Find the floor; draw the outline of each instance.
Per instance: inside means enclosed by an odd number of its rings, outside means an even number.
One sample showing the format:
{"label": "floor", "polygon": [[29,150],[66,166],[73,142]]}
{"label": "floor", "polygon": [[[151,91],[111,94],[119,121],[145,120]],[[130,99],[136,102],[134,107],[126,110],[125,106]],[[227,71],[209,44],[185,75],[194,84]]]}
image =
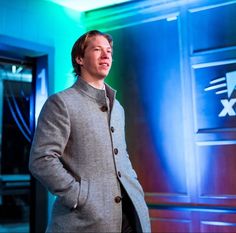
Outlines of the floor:
{"label": "floor", "polygon": [[29,224],[27,223],[22,223],[24,224],[18,223],[20,224],[0,224],[0,233],[29,233]]}

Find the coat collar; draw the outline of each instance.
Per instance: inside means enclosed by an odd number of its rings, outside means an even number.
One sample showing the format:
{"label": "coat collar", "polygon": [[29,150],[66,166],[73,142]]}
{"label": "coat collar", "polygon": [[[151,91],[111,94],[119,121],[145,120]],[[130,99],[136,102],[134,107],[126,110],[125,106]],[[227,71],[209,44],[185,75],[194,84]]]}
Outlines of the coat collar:
{"label": "coat collar", "polygon": [[75,84],[74,84],[77,89],[78,89],[91,98],[93,98],[98,104],[102,105],[106,104],[106,95],[109,99],[112,106],[115,98],[116,92],[116,91],[107,84],[105,82],[105,89],[103,90],[95,88],[79,77]]}

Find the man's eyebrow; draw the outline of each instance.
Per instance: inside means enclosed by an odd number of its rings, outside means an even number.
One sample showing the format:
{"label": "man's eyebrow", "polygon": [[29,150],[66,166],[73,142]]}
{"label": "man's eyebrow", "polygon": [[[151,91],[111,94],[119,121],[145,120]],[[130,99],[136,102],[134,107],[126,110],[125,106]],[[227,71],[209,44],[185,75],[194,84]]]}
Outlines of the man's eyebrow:
{"label": "man's eyebrow", "polygon": [[[102,48],[104,46],[99,45],[95,45],[90,48],[96,48],[97,47]],[[111,46],[108,46],[104,48],[111,49],[113,48]]]}

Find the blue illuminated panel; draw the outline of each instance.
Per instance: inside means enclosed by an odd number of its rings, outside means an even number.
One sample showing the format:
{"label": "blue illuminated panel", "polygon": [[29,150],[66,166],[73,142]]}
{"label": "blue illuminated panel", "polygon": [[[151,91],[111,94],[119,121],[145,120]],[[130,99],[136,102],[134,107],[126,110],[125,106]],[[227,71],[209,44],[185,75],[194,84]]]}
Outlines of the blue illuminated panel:
{"label": "blue illuminated panel", "polygon": [[111,32],[114,39],[114,60],[112,69],[109,80],[117,82],[114,87],[119,90],[118,95],[126,111],[127,133],[128,147],[130,154],[134,156],[134,165],[141,174],[140,179],[146,191],[166,195],[172,193],[186,197],[188,193],[185,168],[183,111],[182,100],[182,91],[180,71],[180,58],[178,18],[177,17],[170,21],[163,19],[158,21],[136,25],[131,27]]}
{"label": "blue illuminated panel", "polygon": [[236,3],[225,1],[220,4],[207,6],[195,9],[190,10],[190,16],[189,25],[190,35],[192,47],[192,51],[195,52],[212,49],[224,48],[225,47],[234,46],[236,43],[236,29],[235,25],[236,19]]}

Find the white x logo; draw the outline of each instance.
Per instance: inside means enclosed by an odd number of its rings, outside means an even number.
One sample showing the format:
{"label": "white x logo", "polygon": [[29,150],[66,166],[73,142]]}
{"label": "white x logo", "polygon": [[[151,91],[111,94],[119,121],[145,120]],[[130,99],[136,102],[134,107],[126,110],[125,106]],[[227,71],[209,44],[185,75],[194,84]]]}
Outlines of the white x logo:
{"label": "white x logo", "polygon": [[224,107],[222,111],[220,112],[218,116],[221,117],[223,117],[227,115],[228,114],[230,116],[236,116],[236,112],[234,111],[233,107],[236,102],[236,99],[234,98],[229,100],[227,99],[222,99],[221,102],[222,103]]}

